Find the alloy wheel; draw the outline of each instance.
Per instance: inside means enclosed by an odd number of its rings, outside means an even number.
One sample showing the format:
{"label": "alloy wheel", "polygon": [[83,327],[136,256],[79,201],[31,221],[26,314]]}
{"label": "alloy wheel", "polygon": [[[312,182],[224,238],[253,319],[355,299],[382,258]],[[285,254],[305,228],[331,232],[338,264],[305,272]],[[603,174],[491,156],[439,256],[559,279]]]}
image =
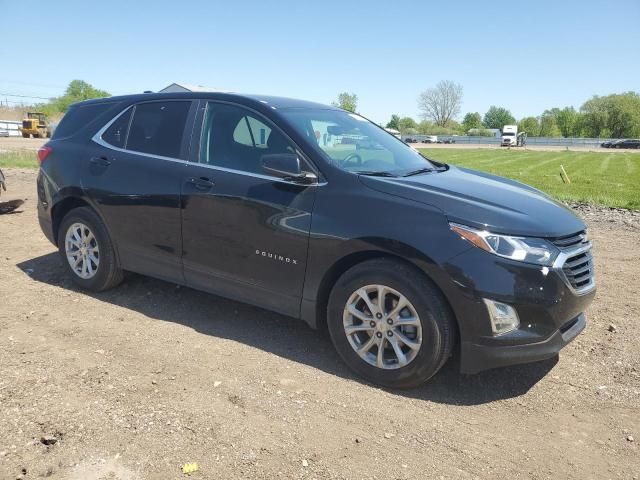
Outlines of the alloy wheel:
{"label": "alloy wheel", "polygon": [[67,230],[65,237],[65,252],[67,260],[73,272],[79,277],[83,279],[92,279],[97,273],[100,261],[100,256],[99,247],[95,236],[89,227],[82,223],[77,222],[71,225]]}
{"label": "alloy wheel", "polygon": [[396,290],[384,285],[367,285],[353,292],[346,303],[343,314],[344,332],[352,348],[364,361],[375,367],[388,370],[402,368],[414,360],[422,344],[422,326],[416,309],[406,297]]}

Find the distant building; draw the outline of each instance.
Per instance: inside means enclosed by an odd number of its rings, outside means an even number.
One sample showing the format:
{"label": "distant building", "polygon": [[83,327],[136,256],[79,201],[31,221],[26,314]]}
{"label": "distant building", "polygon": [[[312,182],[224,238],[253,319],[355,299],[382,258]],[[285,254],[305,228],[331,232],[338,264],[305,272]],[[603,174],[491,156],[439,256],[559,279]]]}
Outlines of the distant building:
{"label": "distant building", "polygon": [[502,133],[500,129],[490,129],[482,128],[478,129],[474,128],[469,130],[467,133],[468,136],[492,136],[498,138],[500,137]]}
{"label": "distant building", "polygon": [[211,92],[222,91],[221,89],[199,85],[195,85],[182,83],[173,83],[160,90],[159,89],[159,93],[168,93],[191,92]]}

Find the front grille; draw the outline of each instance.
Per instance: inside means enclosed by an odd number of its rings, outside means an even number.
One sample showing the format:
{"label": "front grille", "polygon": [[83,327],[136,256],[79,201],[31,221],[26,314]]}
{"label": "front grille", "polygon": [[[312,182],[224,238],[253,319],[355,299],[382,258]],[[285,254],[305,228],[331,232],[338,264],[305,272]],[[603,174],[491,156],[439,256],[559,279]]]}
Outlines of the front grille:
{"label": "front grille", "polygon": [[568,257],[563,266],[563,271],[567,279],[574,289],[579,290],[587,288],[592,284],[593,276],[593,262],[590,250],[585,252],[581,253],[574,256]]}
{"label": "front grille", "polygon": [[554,239],[552,239],[552,243],[561,249],[574,246],[584,242],[586,238],[586,231],[582,231],[575,234],[567,236],[562,237],[558,237]]}
{"label": "front grille", "polygon": [[561,252],[559,259],[561,262],[559,266],[562,270],[567,282],[576,293],[583,293],[589,290],[595,285],[593,259],[591,252],[591,244],[587,239],[586,231],[582,231],[575,234],[551,239],[551,242],[559,248]]}

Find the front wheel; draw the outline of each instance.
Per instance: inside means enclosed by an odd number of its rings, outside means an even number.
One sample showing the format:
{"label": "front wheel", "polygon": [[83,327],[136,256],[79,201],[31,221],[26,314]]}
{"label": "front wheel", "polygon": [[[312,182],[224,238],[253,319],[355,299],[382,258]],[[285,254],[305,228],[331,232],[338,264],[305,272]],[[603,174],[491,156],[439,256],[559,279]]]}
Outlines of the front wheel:
{"label": "front wheel", "polygon": [[123,273],[117,264],[114,248],[105,226],[99,216],[92,210],[86,207],[82,207],[70,211],[63,219],[58,230],[58,246],[61,257],[74,282],[83,289],[93,291],[102,291],[114,287],[122,281]]}
{"label": "front wheel", "polygon": [[441,368],[452,353],[455,335],[455,321],[446,301],[440,292],[428,278],[412,267],[401,262],[385,259],[375,259],[358,264],[343,274],[334,287],[329,299],[327,323],[332,340],[340,356],[355,372],[374,383],[394,388],[408,388],[417,386],[427,381]]}

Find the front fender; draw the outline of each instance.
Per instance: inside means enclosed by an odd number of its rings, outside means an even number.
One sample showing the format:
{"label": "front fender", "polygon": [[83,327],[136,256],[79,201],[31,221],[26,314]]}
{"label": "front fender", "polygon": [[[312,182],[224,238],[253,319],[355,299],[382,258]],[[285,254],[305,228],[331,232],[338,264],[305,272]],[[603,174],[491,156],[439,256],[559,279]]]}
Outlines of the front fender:
{"label": "front fender", "polygon": [[[301,318],[314,328],[324,324],[328,298],[335,281],[347,270],[358,263],[375,257],[388,256],[410,264],[425,274],[443,293],[456,313],[454,298],[456,289],[446,268],[448,260],[473,247],[451,231],[446,217],[438,210],[407,199],[377,193],[373,198],[369,197],[366,203],[350,202],[348,214],[335,215],[331,198],[321,202],[318,211],[314,211],[303,297],[301,301]],[[371,214],[377,211],[378,217]]]}

